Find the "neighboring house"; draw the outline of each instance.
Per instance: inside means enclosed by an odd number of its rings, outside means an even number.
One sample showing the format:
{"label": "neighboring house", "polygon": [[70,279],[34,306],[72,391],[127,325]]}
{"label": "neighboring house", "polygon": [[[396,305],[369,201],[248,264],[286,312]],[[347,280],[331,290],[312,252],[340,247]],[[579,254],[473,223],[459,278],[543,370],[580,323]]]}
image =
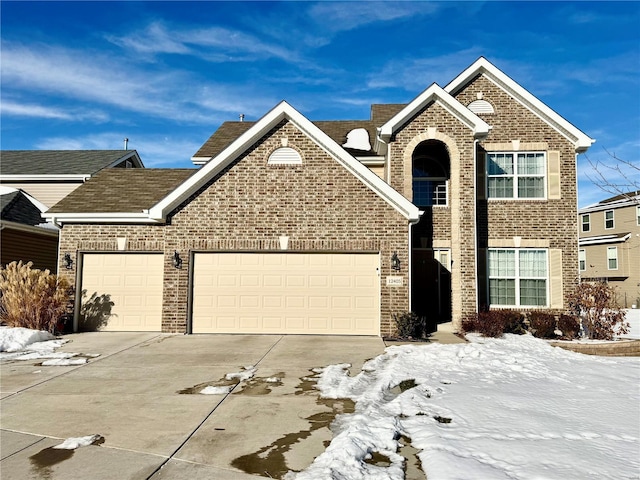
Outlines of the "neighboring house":
{"label": "neighboring house", "polygon": [[578,213],[579,229],[579,267],[581,279],[585,281],[604,281],[615,287],[618,295],[617,302],[620,307],[629,308],[633,306],[640,307],[640,190],[612,197],[590,206],[580,209]]}
{"label": "neighboring house", "polygon": [[569,291],[578,283],[576,154],[587,150],[594,141],[549,108],[482,57],[442,89],[435,83],[406,105],[372,105],[370,120],[312,122],[284,101],[256,122],[229,122],[222,125],[194,156],[193,162],[204,165],[197,171],[141,170],[125,175],[114,170],[101,172],[45,214],[61,226],[61,253],[70,255],[71,269],[61,269],[83,294],[76,300],[76,327],[87,298],[108,294],[114,308],[106,329],[206,333],[264,333],[390,335],[395,331],[393,315],[412,310],[439,322],[452,321],[457,329],[464,317],[486,307],[565,311]]}
{"label": "neighboring house", "polygon": [[50,223],[46,223],[41,214],[47,210],[46,206],[21,190],[0,185],[0,265],[4,266],[15,261],[32,262],[34,268],[47,269],[55,273],[57,269],[58,227]]}
{"label": "neighboring house", "polygon": [[67,195],[85,182],[88,178],[105,168],[143,168],[144,166],[136,150],[2,150],[0,154],[0,184],[20,189],[49,207],[54,205]]}

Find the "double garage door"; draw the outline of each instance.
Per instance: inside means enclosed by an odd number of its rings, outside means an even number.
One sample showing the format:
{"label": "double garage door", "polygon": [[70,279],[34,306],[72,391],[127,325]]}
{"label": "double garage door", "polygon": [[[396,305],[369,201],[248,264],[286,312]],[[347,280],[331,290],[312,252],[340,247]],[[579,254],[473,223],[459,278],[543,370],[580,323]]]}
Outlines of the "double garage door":
{"label": "double garage door", "polygon": [[[379,335],[379,254],[318,253],[196,253],[193,260],[192,333],[251,333]],[[116,315],[103,330],[161,330],[162,288],[163,257],[159,254],[86,254],[84,258],[83,277],[83,290],[109,293],[114,304],[112,312]],[[127,270],[124,266],[133,267],[133,262],[138,266]]]}

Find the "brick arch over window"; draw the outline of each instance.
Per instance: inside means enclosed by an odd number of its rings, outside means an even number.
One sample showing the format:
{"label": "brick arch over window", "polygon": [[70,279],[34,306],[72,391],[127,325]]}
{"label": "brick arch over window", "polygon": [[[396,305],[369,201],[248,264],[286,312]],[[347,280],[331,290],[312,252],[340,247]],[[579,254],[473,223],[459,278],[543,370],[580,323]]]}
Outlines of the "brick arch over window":
{"label": "brick arch over window", "polygon": [[437,140],[443,143],[448,150],[450,162],[449,204],[451,228],[451,256],[452,264],[459,267],[452,269],[451,276],[452,306],[452,317],[455,323],[456,319],[461,318],[462,312],[462,297],[459,293],[462,287],[462,278],[459,266],[462,264],[460,227],[461,223],[460,212],[460,150],[455,140],[444,133],[439,131],[434,127],[428,127],[426,131],[412,138],[407,145],[403,154],[404,188],[404,197],[412,199],[412,161],[413,153],[419,144],[427,140]]}

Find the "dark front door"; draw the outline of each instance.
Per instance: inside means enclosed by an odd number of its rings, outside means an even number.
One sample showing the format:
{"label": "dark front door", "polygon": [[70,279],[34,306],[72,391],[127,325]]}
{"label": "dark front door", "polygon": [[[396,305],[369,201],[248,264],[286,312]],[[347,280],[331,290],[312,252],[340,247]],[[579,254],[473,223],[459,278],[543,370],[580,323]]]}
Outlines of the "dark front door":
{"label": "dark front door", "polygon": [[450,263],[448,250],[414,249],[412,253],[412,311],[418,315],[426,317],[429,332],[436,331],[438,323],[448,322],[451,318],[451,277],[449,269]]}

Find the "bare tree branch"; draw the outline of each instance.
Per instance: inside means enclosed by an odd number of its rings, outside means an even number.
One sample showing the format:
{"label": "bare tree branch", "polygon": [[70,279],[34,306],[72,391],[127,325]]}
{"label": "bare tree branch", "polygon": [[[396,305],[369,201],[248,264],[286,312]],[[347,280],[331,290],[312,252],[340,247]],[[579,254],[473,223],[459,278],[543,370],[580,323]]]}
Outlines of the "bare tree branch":
{"label": "bare tree branch", "polygon": [[606,161],[596,160],[594,161],[585,154],[587,160],[593,171],[592,175],[586,174],[586,177],[595,185],[602,190],[613,195],[620,195],[639,204],[640,202],[637,195],[640,190],[640,163],[634,162],[619,158],[615,153],[611,153],[605,147],[605,151],[610,158]]}

